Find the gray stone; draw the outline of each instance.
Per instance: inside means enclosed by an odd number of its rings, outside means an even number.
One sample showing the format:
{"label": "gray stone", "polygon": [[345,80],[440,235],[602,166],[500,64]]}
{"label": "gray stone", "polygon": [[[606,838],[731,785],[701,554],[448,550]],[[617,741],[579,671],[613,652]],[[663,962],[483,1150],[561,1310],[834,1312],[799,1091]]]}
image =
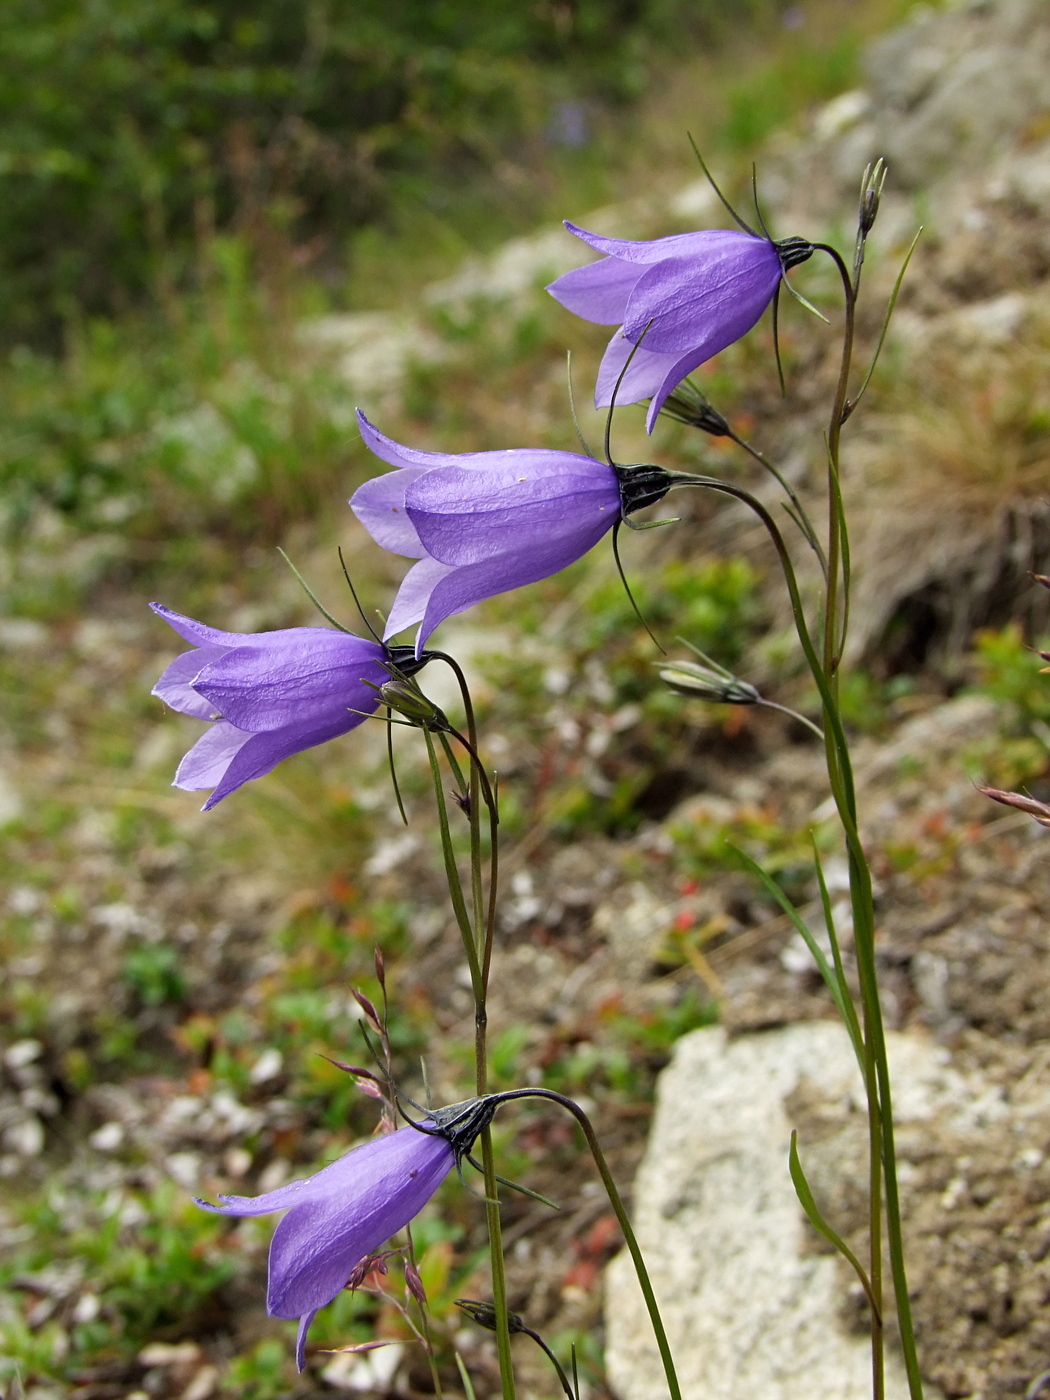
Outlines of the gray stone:
{"label": "gray stone", "polygon": [[[812,1022],[729,1041],[721,1028],[702,1029],[680,1040],[659,1084],[657,1108],[646,1155],[635,1183],[634,1222],[661,1307],[686,1400],[863,1400],[870,1392],[870,1349],[864,1334],[846,1331],[837,1318],[845,1298],[837,1259],[811,1249],[816,1237],[799,1207],[787,1169],[791,1125],[783,1101],[810,1080],[831,1103],[860,1102],[861,1082],[845,1032],[834,1022]],[[624,1252],[609,1267],[607,1282],[607,1368],[620,1400],[650,1400],[663,1393],[662,1368],[629,1258]],[[894,1035],[889,1046],[897,1090],[895,1118],[900,1122],[924,1120],[937,1106],[963,1104],[962,1081],[946,1065],[946,1052],[917,1037]],[[895,1400],[908,1394],[902,1363],[888,1355],[887,1396]],[[855,1170],[866,1171],[862,1147]]]}

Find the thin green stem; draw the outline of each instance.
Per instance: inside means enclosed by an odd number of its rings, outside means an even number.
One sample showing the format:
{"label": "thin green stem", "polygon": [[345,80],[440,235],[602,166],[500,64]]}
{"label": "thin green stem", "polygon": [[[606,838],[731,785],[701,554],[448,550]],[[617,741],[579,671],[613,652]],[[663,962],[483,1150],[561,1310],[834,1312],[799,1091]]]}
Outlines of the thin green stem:
{"label": "thin green stem", "polygon": [[442,850],[446,876],[450,897],[467,958],[475,999],[483,998],[481,971],[457,865],[449,827],[447,807],[436,750],[431,732],[424,727],[423,732],[429,757],[438,814]]}
{"label": "thin green stem", "polygon": [[486,1211],[490,1248],[493,1300],[495,1315],[497,1348],[499,1359],[503,1400],[515,1400],[516,1391],[511,1351],[506,1282],[501,1233],[500,1210],[490,1126],[486,1126],[480,1136],[485,1185]]}
{"label": "thin green stem", "polygon": [[828,485],[829,509],[827,559],[827,585],[824,624],[824,668],[835,694],[835,675],[837,663],[838,625],[838,600],[840,579],[842,538],[841,501],[837,488],[839,442],[846,408],[855,329],[856,300],[851,275],[841,256],[830,244],[814,244],[815,248],[826,253],[836,265],[843,285],[844,303],[843,347],[839,375],[833,400],[828,432]]}
{"label": "thin green stem", "polygon": [[727,425],[727,434],[733,442],[749,455],[774,477],[791,502],[795,513],[792,517],[798,525],[800,530],[817,557],[825,577],[827,572],[827,561],[826,556],[807,513],[793,488],[773,462],[763,453]]}
{"label": "thin green stem", "polygon": [[[444,653],[434,653],[453,670],[459,685],[466,719],[467,737],[452,731],[469,755],[468,813],[470,826],[472,928],[463,907],[463,921],[460,925],[471,966],[471,976],[475,1007],[475,1089],[479,1098],[487,1093],[487,991],[494,934],[498,877],[498,812],[495,795],[479,757],[475,712],[464,672],[455,659]],[[481,1144],[494,1311],[503,1400],[516,1400],[499,1207],[498,1186],[490,1129],[486,1126],[481,1135]],[[489,812],[490,832],[489,901],[485,904],[481,835],[481,799]],[[443,847],[451,853],[451,844],[446,842],[447,814],[442,833]],[[428,733],[428,748],[432,755],[432,768],[436,768],[436,756]]]}
{"label": "thin green stem", "polygon": [[549,1359],[553,1366],[568,1400],[577,1400],[576,1396],[563,1367],[553,1351],[539,1334],[523,1324],[520,1329],[522,1333],[530,1337],[536,1343]]}
{"label": "thin green stem", "polygon": [[572,1100],[552,1090],[541,1088],[524,1088],[499,1094],[500,1102],[523,1098],[543,1098],[558,1104],[572,1114],[581,1128],[597,1168],[614,1213],[623,1232],[626,1245],[631,1256],[656,1339],[671,1400],[683,1400],[666,1332],[645,1263],[627,1211],[611,1173],[592,1124],[583,1109]]}

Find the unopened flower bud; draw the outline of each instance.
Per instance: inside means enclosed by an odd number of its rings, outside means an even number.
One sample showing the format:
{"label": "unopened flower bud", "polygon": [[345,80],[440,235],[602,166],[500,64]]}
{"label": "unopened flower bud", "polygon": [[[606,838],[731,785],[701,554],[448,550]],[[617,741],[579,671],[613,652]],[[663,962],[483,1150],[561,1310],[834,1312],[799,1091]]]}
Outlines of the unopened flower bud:
{"label": "unopened flower bud", "polygon": [[866,237],[873,226],[879,210],[881,197],[887,173],[886,162],[881,157],[866,168],[861,184],[858,223],[861,237]]}
{"label": "unopened flower bud", "polygon": [[[455,1300],[455,1305],[459,1308],[478,1325],[487,1330],[497,1331],[497,1319],[496,1310],[493,1304],[484,1301],[464,1298]],[[518,1314],[508,1311],[508,1329],[510,1333],[519,1333],[526,1330],[523,1318]]]}
{"label": "unopened flower bud", "polygon": [[404,1268],[404,1273],[406,1288],[409,1294],[425,1309],[428,1305],[428,1300],[425,1288],[417,1268],[411,1261],[406,1261]]}
{"label": "unopened flower bud", "polygon": [[980,792],[991,799],[1020,811],[1030,816],[1041,826],[1050,828],[1050,805],[1022,794],[985,787],[978,787]]}
{"label": "unopened flower bud", "polygon": [[730,430],[727,420],[710,403],[691,381],[687,379],[681,382],[665,401],[661,412],[674,420],[699,429],[713,436],[727,436]]}
{"label": "unopened flower bud", "polygon": [[443,712],[419,691],[404,681],[392,679],[379,688],[380,701],[413,723],[432,730],[448,729],[448,722]]}
{"label": "unopened flower bud", "polygon": [[712,702],[739,705],[749,705],[761,702],[760,692],[753,686],[720,667],[687,661],[677,661],[660,668],[659,674],[661,679],[676,691]]}

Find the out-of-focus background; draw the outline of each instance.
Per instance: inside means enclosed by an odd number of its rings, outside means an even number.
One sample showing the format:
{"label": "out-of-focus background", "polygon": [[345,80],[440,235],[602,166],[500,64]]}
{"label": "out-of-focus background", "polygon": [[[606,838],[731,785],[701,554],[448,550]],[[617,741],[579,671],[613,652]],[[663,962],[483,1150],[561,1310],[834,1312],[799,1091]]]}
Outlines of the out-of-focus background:
{"label": "out-of-focus background", "polygon": [[[574,444],[564,357],[570,348],[582,430],[601,440],[588,390],[608,332],[574,320],[540,290],[582,256],[559,219],[623,236],[654,236],[725,221],[689,150],[689,131],[736,199],[748,201],[752,162],[774,231],[851,244],[856,188],[866,161],[883,153],[891,172],[867,267],[860,356],[870,355],[898,266],[919,223],[925,226],[886,351],[845,452],[858,587],[846,697],[879,892],[889,1020],[955,1078],[902,1147],[923,1369],[946,1396],[1019,1397],[1044,1369],[1050,1330],[1050,1104],[1041,1083],[1050,1016],[1045,836],[1025,818],[990,809],[974,781],[1049,795],[1050,690],[1029,647],[1046,629],[1046,594],[1030,582],[1050,543],[1050,23],[1037,0],[914,6],[905,0],[601,0],[192,3],[188,0],[7,0],[0,23],[0,534],[0,810],[4,858],[0,935],[0,1384],[29,1400],[425,1393],[430,1384],[417,1347],[290,1362],[291,1326],[264,1315],[266,1221],[223,1222],[193,1207],[192,1194],[258,1193],[311,1170],[372,1132],[376,1105],[326,1060],[363,1057],[351,983],[376,996],[373,948],[386,954],[398,1075],[418,1092],[421,1053],[438,1101],[469,1092],[470,1010],[456,932],[444,905],[422,756],[410,737],[398,746],[409,828],[394,811],[378,725],[292,760],[206,814],[169,780],[200,726],[164,710],[148,691],[182,644],[145,607],[151,598],[225,629],[261,630],[317,620],[276,549],[285,548],[331,611],[355,625],[334,550],[340,543],[368,608],[387,608],[402,567],[367,541],[344,501],[375,467],[354,430],[355,404],[399,441],[444,450]],[[502,799],[505,877],[492,1019],[495,1085],[539,1083],[586,1098],[626,1184],[645,1147],[656,1077],[682,1035],[721,1021],[739,1057],[830,1013],[799,941],[726,844],[762,859],[794,901],[813,906],[810,831],[825,848],[835,901],[843,894],[816,746],[802,727],[769,712],[706,708],[665,691],[605,548],[561,575],[448,622],[438,640],[468,666]],[[802,711],[812,707],[765,542],[738,511],[683,499],[681,524],[623,542],[641,608],[671,649],[682,636]],[[505,1172],[559,1198],[559,1216],[522,1197],[507,1207],[512,1303],[564,1353],[575,1342],[588,1395],[607,1396],[601,1278],[619,1238],[573,1134],[545,1114],[520,1112],[498,1128]],[[779,398],[768,323],[702,372],[707,392],[805,493],[820,488],[822,423],[837,334],[789,302],[780,322],[789,394]],[[486,1395],[496,1382],[491,1339],[464,1326],[451,1300],[484,1290],[480,1203],[452,1181],[415,1231],[445,1371],[456,1343]],[[845,1234],[864,1222],[846,1109],[823,1110],[808,1079],[790,1112],[825,1144],[820,1183]],[[648,441],[639,408],[617,415],[616,457],[754,477],[722,444],[663,421]],[[318,1347],[406,1334],[389,1303],[343,1294],[313,1325]],[[612,1383],[629,1398],[651,1393],[633,1362],[614,1272]],[[699,1258],[710,1234],[695,1199],[663,1215]],[[792,277],[835,320],[835,281],[815,261]],[[843,1278],[826,1326],[861,1338],[862,1313]],[[556,1393],[539,1357],[522,1350],[523,1394]]]}

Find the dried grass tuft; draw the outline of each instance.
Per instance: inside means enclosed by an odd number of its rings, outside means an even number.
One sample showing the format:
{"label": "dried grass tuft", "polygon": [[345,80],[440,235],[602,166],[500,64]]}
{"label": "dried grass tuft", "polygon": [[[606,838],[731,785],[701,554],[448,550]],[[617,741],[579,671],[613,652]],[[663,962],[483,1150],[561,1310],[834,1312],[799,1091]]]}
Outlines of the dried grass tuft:
{"label": "dried grass tuft", "polygon": [[1046,625],[1047,596],[1030,582],[1029,570],[1043,571],[1050,549],[1050,299],[1034,305],[1013,297],[962,309],[907,337],[881,381],[885,411],[876,404],[848,455],[846,474],[855,532],[856,600],[851,639],[853,657],[888,648],[891,661],[950,661],[963,653],[973,628],[1024,614],[1032,626]]}

